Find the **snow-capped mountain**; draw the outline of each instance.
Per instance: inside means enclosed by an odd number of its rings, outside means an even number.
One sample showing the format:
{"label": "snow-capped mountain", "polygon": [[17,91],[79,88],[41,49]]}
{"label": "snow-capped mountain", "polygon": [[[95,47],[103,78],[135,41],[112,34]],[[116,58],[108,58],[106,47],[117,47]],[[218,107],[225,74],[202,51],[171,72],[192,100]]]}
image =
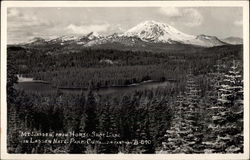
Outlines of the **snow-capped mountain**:
{"label": "snow-capped mountain", "polygon": [[110,43],[108,44],[118,44],[116,43],[126,46],[130,46],[137,45],[141,43],[143,43],[143,42],[140,38],[136,37],[128,37],[121,34],[114,33],[114,34],[104,37],[99,38],[92,41],[90,41],[84,45],[87,47],[98,45]]}
{"label": "snow-capped mountain", "polygon": [[191,40],[191,44],[195,44],[197,45],[210,47],[215,46],[227,45],[225,44],[228,44],[220,40],[215,36],[211,36],[205,35],[202,34],[202,35],[195,36],[197,37],[193,40]]}
{"label": "snow-capped mountain", "polygon": [[56,43],[61,45],[70,44],[74,44],[81,45],[84,47],[89,47],[106,44],[114,44],[112,45],[119,44],[125,46],[137,46],[139,47],[149,45],[153,45],[154,43],[167,44],[180,44],[200,46],[207,47],[219,46],[229,44],[219,40],[216,36],[201,35],[195,36],[197,35],[192,35],[184,33],[171,26],[167,24],[154,21],[145,21],[133,27],[127,31],[123,33],[118,34],[116,33],[106,36],[101,35],[96,32],[92,32],[88,34],[82,35],[67,35],[63,36],[47,41],[46,40],[37,38],[35,41],[32,41],[32,44],[37,43]]}
{"label": "snow-capped mountain", "polygon": [[46,41],[46,40],[40,37],[35,37],[29,41],[29,43],[38,42],[42,42]]}
{"label": "snow-capped mountain", "polygon": [[140,38],[142,40],[149,42],[157,42],[170,43],[173,41],[185,41],[196,38],[194,36],[183,33],[179,31],[173,27],[167,24],[161,23],[154,21],[146,21],[142,23],[141,23],[134,27],[130,29],[126,32],[125,31],[124,36],[133,37],[135,36]]}
{"label": "snow-capped mountain", "polygon": [[223,45],[227,44],[221,41],[216,37],[212,36],[201,35],[197,36],[187,34],[182,32],[167,24],[154,21],[146,21],[142,23],[141,23],[125,32],[123,36],[134,37],[138,37],[142,40],[148,42],[152,42],[157,43],[159,42],[171,44],[174,43],[178,43],[189,44],[208,47]]}
{"label": "snow-capped mountain", "polygon": [[101,35],[96,32],[92,32],[90,33],[89,33],[85,35],[66,35],[55,38],[50,40],[49,42],[54,43],[58,43],[62,45],[75,43],[80,45],[84,45],[89,42],[94,40],[102,38],[103,36]]}
{"label": "snow-capped mountain", "polygon": [[235,45],[238,44],[243,44],[243,39],[238,37],[229,37],[222,40],[223,41],[227,43]]}
{"label": "snow-capped mountain", "polygon": [[49,40],[39,37],[35,37],[33,38],[26,43],[22,43],[22,44],[35,45],[42,45],[47,44]]}
{"label": "snow-capped mountain", "polygon": [[66,35],[59,37],[55,39],[50,40],[53,42],[59,41],[62,42],[72,41],[76,41],[80,39],[80,37],[79,36],[69,35]]}

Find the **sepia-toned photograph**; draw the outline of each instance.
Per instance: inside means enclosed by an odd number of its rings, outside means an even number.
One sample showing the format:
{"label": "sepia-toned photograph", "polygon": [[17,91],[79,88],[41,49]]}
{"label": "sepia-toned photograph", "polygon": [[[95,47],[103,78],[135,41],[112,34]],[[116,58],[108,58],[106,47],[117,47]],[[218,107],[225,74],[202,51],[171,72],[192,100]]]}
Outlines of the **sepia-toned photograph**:
{"label": "sepia-toned photograph", "polygon": [[243,155],[247,151],[244,130],[244,117],[250,113],[244,113],[247,101],[245,94],[249,79],[244,78],[248,75],[244,67],[250,62],[243,58],[249,56],[244,47],[249,46],[248,39],[244,39],[244,7],[239,5],[231,6],[179,6],[167,5],[129,6],[120,4],[119,6],[54,6],[16,6],[6,7],[6,34],[5,59],[1,56],[1,66],[5,60],[6,75],[1,74],[1,93],[5,92],[6,96],[1,98],[1,112],[4,111],[6,116],[5,123],[5,149],[8,155],[23,154],[121,154],[136,154],[173,155],[188,154],[225,155],[230,154]]}

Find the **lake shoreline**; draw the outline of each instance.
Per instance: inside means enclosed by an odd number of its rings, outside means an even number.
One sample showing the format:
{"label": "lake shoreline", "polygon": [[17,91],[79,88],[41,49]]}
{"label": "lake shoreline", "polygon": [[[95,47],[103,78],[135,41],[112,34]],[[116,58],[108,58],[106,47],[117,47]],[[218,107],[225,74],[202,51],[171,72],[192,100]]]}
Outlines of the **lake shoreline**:
{"label": "lake shoreline", "polygon": [[[106,94],[117,93],[135,90],[150,89],[155,89],[159,87],[161,88],[164,87],[171,85],[169,84],[173,84],[176,82],[164,80],[166,81],[160,81],[148,80],[138,83],[136,83],[128,85],[118,85],[107,87],[93,88],[92,90],[99,93]],[[88,88],[84,88],[74,87],[76,88],[68,87],[57,87],[52,85],[52,83],[50,83],[42,81],[36,81],[32,82],[21,82],[17,83],[15,87],[16,89],[25,91],[30,92],[55,92],[58,90],[62,92],[69,93],[77,93],[84,92],[88,91]]]}
{"label": "lake shoreline", "polygon": [[[162,81],[152,80],[145,80],[147,81],[143,81],[138,83],[134,83],[126,85],[118,85],[106,86],[100,87],[96,88],[98,87],[93,88],[93,90],[105,89],[114,88],[122,88],[138,86],[151,83],[155,83],[170,82],[178,82],[175,80],[166,80]],[[60,87],[54,86],[51,82],[40,80],[34,80],[30,81],[20,81],[16,83],[36,83],[47,84],[51,84],[53,89],[54,88],[65,90],[88,90],[88,88],[86,87]]]}

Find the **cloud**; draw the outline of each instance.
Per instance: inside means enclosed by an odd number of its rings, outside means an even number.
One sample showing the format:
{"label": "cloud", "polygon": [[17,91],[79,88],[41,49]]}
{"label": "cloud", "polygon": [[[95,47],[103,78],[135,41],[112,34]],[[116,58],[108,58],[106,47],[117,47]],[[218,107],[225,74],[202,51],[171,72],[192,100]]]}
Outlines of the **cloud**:
{"label": "cloud", "polygon": [[7,13],[7,25],[8,43],[14,43],[18,41],[26,41],[32,37],[36,34],[40,35],[43,33],[44,29],[54,26],[55,25],[51,22],[47,20],[40,18],[38,18],[36,14],[31,14],[27,12],[24,10],[17,8],[8,8]]}
{"label": "cloud", "polygon": [[7,16],[10,17],[16,17],[20,15],[20,13],[17,9],[13,8],[9,9],[7,11]]}
{"label": "cloud", "polygon": [[203,21],[203,17],[197,10],[190,8],[188,9],[184,9],[183,11],[184,17],[185,15],[188,20],[188,22],[186,22],[186,25],[191,26],[197,26],[201,25]]}
{"label": "cloud", "polygon": [[178,17],[182,15],[182,14],[179,9],[175,7],[172,7],[164,8],[163,7],[159,9],[159,12],[167,16],[174,17]]}
{"label": "cloud", "polygon": [[117,33],[121,33],[127,30],[123,28],[121,24],[113,24],[109,26],[107,32],[109,34]]}
{"label": "cloud", "polygon": [[7,15],[9,20],[12,21],[32,21],[37,20],[37,17],[33,14],[25,14],[21,12],[19,12],[21,11],[15,8],[11,8],[7,10]]}
{"label": "cloud", "polygon": [[203,17],[200,12],[193,8],[186,8],[178,7],[180,8],[174,7],[168,7],[166,8],[161,8],[158,10],[160,14],[164,15],[165,17],[170,19],[171,21],[170,23],[178,22],[182,22],[185,25],[190,27],[197,26],[201,25],[203,21]]}
{"label": "cloud", "polygon": [[99,24],[83,25],[77,25],[71,24],[66,27],[66,31],[67,29],[68,33],[73,34],[85,34],[89,33],[93,31],[98,32],[104,32],[108,30],[110,26],[109,24],[105,23],[103,24]]}
{"label": "cloud", "polygon": [[236,20],[235,22],[234,20],[234,25],[237,26],[242,26],[243,25],[243,21],[241,20]]}
{"label": "cloud", "polygon": [[15,8],[11,8],[7,10],[8,22],[8,27],[10,28],[14,27],[15,28],[27,27],[42,26],[48,26],[52,24],[51,22],[37,17],[35,14],[31,14],[22,12],[19,10]]}

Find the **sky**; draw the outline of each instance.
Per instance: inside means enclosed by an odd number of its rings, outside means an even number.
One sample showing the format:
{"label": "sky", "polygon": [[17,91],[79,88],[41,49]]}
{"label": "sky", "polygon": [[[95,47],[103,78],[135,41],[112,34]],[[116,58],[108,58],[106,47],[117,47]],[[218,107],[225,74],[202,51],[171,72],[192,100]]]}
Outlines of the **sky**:
{"label": "sky", "polygon": [[64,35],[83,35],[94,31],[100,34],[107,35],[114,33],[121,33],[137,25],[138,24],[147,20],[152,20],[168,24],[185,33],[193,35],[205,34],[207,35],[216,36],[219,38],[225,38],[231,36],[242,37],[243,33],[242,18],[243,17],[242,8],[238,7],[167,7],[163,8],[159,7],[132,7],[128,8],[124,7],[112,7],[114,8],[106,7],[97,8],[91,7],[81,7],[77,8],[73,7],[58,8],[52,7],[42,7],[38,8],[32,7],[27,8],[22,7],[14,8],[12,7],[7,9],[7,40],[8,44],[26,42],[35,37],[40,37],[48,39]]}

